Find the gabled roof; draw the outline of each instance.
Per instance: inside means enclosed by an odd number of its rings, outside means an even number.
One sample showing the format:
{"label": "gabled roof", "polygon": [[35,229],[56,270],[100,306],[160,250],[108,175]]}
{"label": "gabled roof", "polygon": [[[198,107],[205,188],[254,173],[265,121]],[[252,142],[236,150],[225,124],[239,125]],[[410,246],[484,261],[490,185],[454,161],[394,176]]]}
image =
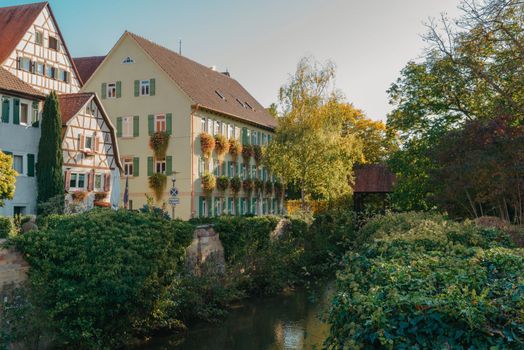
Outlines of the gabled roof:
{"label": "gabled roof", "polygon": [[94,100],[106,123],[109,129],[113,146],[113,153],[116,165],[121,171],[123,170],[120,158],[116,135],[116,131],[100,101],[95,93],[73,93],[71,94],[62,94],[58,95],[59,102],[62,121],[63,133],[67,127],[67,123],[85,107],[91,100]]}
{"label": "gabled roof", "polygon": [[360,166],[355,169],[355,178],[354,193],[387,193],[392,192],[396,179],[395,175],[391,172],[387,166],[383,164],[369,164]]}
{"label": "gabled roof", "polygon": [[45,95],[41,92],[32,87],[30,84],[26,83],[9,72],[5,68],[0,67],[0,90],[5,92],[10,93],[17,95],[21,95],[25,96],[36,97],[40,99],[44,99]]}
{"label": "gabled roof", "polygon": [[4,62],[16,48],[18,44],[22,39],[43,9],[47,6],[52,19],[55,24],[67,57],[69,58],[71,65],[81,86],[83,81],[70,54],[53,12],[47,1],[37,3],[0,8],[0,65]]}
{"label": "gabled roof", "polygon": [[30,27],[47,4],[47,2],[41,2],[32,4],[6,7],[0,8],[0,64],[4,62],[15,49],[16,47]]}
{"label": "gabled roof", "polygon": [[76,66],[82,81],[86,82],[91,76],[101,63],[102,63],[106,56],[93,56],[91,57],[85,57],[73,58],[74,62]]}
{"label": "gabled roof", "polygon": [[135,34],[127,32],[123,35],[129,35],[191,99],[196,107],[223,114],[273,130],[276,126],[276,121],[257,100],[246,91],[243,86],[234,79],[224,74],[211,69]]}

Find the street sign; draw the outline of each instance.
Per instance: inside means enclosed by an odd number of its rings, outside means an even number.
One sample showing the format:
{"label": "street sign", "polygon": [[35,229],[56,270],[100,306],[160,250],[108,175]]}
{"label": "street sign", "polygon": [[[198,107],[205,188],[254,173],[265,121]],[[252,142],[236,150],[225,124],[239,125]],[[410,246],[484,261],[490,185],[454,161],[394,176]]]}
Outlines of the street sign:
{"label": "street sign", "polygon": [[170,192],[170,196],[173,197],[177,197],[179,193],[177,188],[176,187],[172,187],[174,188],[171,188]]}
{"label": "street sign", "polygon": [[180,204],[180,199],[177,197],[170,197],[168,201],[169,204],[174,206],[175,205]]}

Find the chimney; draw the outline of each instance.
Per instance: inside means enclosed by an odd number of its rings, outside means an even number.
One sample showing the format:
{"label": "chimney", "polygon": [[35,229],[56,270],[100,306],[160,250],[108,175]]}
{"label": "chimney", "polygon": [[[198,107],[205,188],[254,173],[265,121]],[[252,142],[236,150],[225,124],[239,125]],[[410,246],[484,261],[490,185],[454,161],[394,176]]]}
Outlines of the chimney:
{"label": "chimney", "polygon": [[222,74],[228,77],[230,77],[230,73],[226,70],[225,72],[221,72]]}

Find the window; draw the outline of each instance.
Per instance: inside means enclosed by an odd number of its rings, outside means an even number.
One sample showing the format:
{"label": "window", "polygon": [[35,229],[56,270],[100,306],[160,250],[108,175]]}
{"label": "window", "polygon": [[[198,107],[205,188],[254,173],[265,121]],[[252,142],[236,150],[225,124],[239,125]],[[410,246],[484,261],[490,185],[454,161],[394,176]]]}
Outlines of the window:
{"label": "window", "polygon": [[29,108],[28,104],[24,103],[21,103],[20,106],[20,124],[25,125],[29,124],[28,123],[29,110],[27,109]]}
{"label": "window", "polygon": [[73,189],[84,189],[85,187],[85,174],[83,173],[71,173],[70,182],[70,188]]}
{"label": "window", "polygon": [[132,137],[133,135],[133,117],[123,117],[122,120],[122,136],[125,137]]}
{"label": "window", "polygon": [[241,106],[245,108],[245,106],[243,102],[242,102],[237,98],[236,100]]}
{"label": "window", "polygon": [[256,131],[252,131],[252,144],[254,145],[258,145],[258,133]]}
{"label": "window", "polygon": [[65,82],[69,81],[68,80],[68,72],[64,70],[60,69],[59,72],[59,80]]}
{"label": "window", "polygon": [[133,176],[134,174],[134,169],[133,158],[124,158],[123,161],[124,175],[127,176]]}
{"label": "window", "polygon": [[262,134],[262,144],[265,145],[267,144],[267,136],[266,134]]}
{"label": "window", "polygon": [[205,159],[203,157],[199,157],[198,166],[198,172],[201,177],[205,172],[206,171],[205,166]]}
{"label": "window", "polygon": [[30,122],[34,123],[38,121],[39,121],[39,115],[38,106],[38,102],[34,102],[33,104],[32,115],[32,121]]}
{"label": "window", "polygon": [[40,62],[38,62],[37,65],[36,73],[39,75],[44,76],[45,72],[45,67],[44,63]]}
{"label": "window", "polygon": [[225,98],[223,94],[217,90],[215,90],[215,92],[220,99],[225,100]]}
{"label": "window", "polygon": [[244,102],[245,107],[250,108],[248,109],[254,110],[252,106],[247,102]]}
{"label": "window", "polygon": [[167,130],[166,119],[165,115],[158,115],[156,116],[155,117],[155,132],[164,132]]}
{"label": "window", "polygon": [[213,162],[213,172],[215,176],[220,176],[219,169],[219,162],[216,158]]}
{"label": "window", "polygon": [[133,64],[134,62],[134,61],[131,57],[127,56],[122,62],[122,64]]}
{"label": "window", "polygon": [[43,32],[39,31],[36,31],[35,36],[35,44],[41,46],[42,46],[43,42]]}
{"label": "window", "polygon": [[93,149],[93,136],[86,136],[85,139],[84,148],[89,150]]}
{"label": "window", "polygon": [[54,50],[58,51],[58,39],[54,37],[50,36],[49,37],[49,48]]}
{"label": "window", "polygon": [[202,117],[201,120],[201,132],[205,132],[207,131],[206,118]]}
{"label": "window", "polygon": [[140,96],[149,96],[150,94],[150,80],[141,80],[140,83]]}
{"label": "window", "polygon": [[103,178],[102,174],[96,174],[94,178],[94,189],[97,191],[102,191],[103,189]]}
{"label": "window", "polygon": [[241,176],[243,179],[247,179],[248,175],[247,177],[247,171],[246,164],[242,164],[241,169]]}
{"label": "window", "polygon": [[116,98],[116,83],[109,83],[108,85],[107,83],[107,89],[106,87],[107,98]]}
{"label": "window", "polygon": [[155,160],[155,167],[156,173],[165,173],[166,171],[166,163],[165,159]]}
{"label": "window", "polygon": [[28,71],[28,72],[31,71],[31,61],[29,58],[21,57],[23,58],[19,58],[19,65],[21,70]]}
{"label": "window", "polygon": [[55,68],[51,66],[46,65],[46,76],[49,78],[53,78],[53,80],[56,76],[56,68]]}
{"label": "window", "polygon": [[24,159],[22,155],[14,155],[13,158],[13,168],[19,175],[23,175],[24,173]]}
{"label": "window", "polygon": [[227,124],[222,122],[221,125],[221,134],[225,136],[226,136],[228,130],[227,125]]}
{"label": "window", "polygon": [[256,178],[257,174],[256,167],[256,165],[252,165],[251,170],[251,176],[252,178]]}
{"label": "window", "polygon": [[220,123],[219,121],[215,121],[214,126],[214,135],[218,135],[220,131]]}
{"label": "window", "polygon": [[[251,141],[251,131],[248,129],[246,132],[246,137],[248,145]],[[243,141],[244,143],[244,140]]]}
{"label": "window", "polygon": [[228,176],[231,177],[232,177],[236,175],[235,172],[235,164],[233,162],[229,162],[228,165]]}
{"label": "window", "polygon": [[228,134],[229,132],[228,138],[235,138],[235,126],[230,124],[229,127],[229,129]]}
{"label": "window", "polygon": [[209,119],[207,125],[207,131],[210,135],[211,134],[213,133],[213,129],[214,121],[211,119]]}

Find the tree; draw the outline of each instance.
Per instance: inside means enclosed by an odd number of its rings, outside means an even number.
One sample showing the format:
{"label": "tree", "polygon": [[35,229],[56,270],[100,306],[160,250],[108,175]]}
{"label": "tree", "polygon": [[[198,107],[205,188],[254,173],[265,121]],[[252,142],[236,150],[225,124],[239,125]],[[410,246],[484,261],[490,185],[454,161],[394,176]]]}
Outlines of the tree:
{"label": "tree", "polygon": [[0,149],[0,207],[4,206],[4,200],[8,200],[13,199],[15,191],[15,185],[17,173],[13,168],[13,162],[12,157],[4,153]]}
{"label": "tree", "polygon": [[[451,130],[460,128],[467,122],[473,120],[488,120],[500,115],[511,115],[521,119],[524,115],[524,73],[521,68],[524,64],[524,15],[524,4],[515,0],[487,0],[480,3],[474,0],[465,0],[460,6],[464,14],[454,22],[443,16],[438,20],[431,20],[428,25],[428,32],[425,37],[428,45],[424,58],[418,62],[409,62],[401,72],[401,76],[388,90],[393,110],[388,116],[388,128],[398,131],[403,147],[390,159],[390,166],[397,174],[398,183],[393,201],[402,209],[424,209],[433,205],[426,191],[431,187],[427,182],[432,165],[425,157],[437,140]],[[408,200],[397,201],[414,196],[418,199],[414,202]]]}
{"label": "tree", "polygon": [[278,116],[278,105],[275,103],[271,103],[271,104],[267,109],[267,110],[271,116],[272,115],[275,118],[279,117]]}
{"label": "tree", "polygon": [[294,184],[300,188],[303,204],[307,197],[313,196],[330,200],[337,198],[351,192],[350,183],[354,163],[362,160],[362,143],[353,135],[344,133],[345,121],[338,109],[338,104],[341,99],[340,94],[334,88],[335,66],[330,62],[322,65],[310,58],[302,58],[299,63],[295,74],[290,77],[289,82],[280,89],[279,98],[283,116],[279,119],[275,137],[268,147],[264,159],[267,166],[286,183]]}
{"label": "tree", "polygon": [[62,122],[61,118],[58,98],[54,90],[46,97],[42,119],[41,134],[39,145],[37,169],[38,189],[38,202],[43,203],[58,195],[63,195],[64,191],[64,182],[62,170],[63,161],[63,157],[61,145],[62,139],[61,135],[62,129]]}

